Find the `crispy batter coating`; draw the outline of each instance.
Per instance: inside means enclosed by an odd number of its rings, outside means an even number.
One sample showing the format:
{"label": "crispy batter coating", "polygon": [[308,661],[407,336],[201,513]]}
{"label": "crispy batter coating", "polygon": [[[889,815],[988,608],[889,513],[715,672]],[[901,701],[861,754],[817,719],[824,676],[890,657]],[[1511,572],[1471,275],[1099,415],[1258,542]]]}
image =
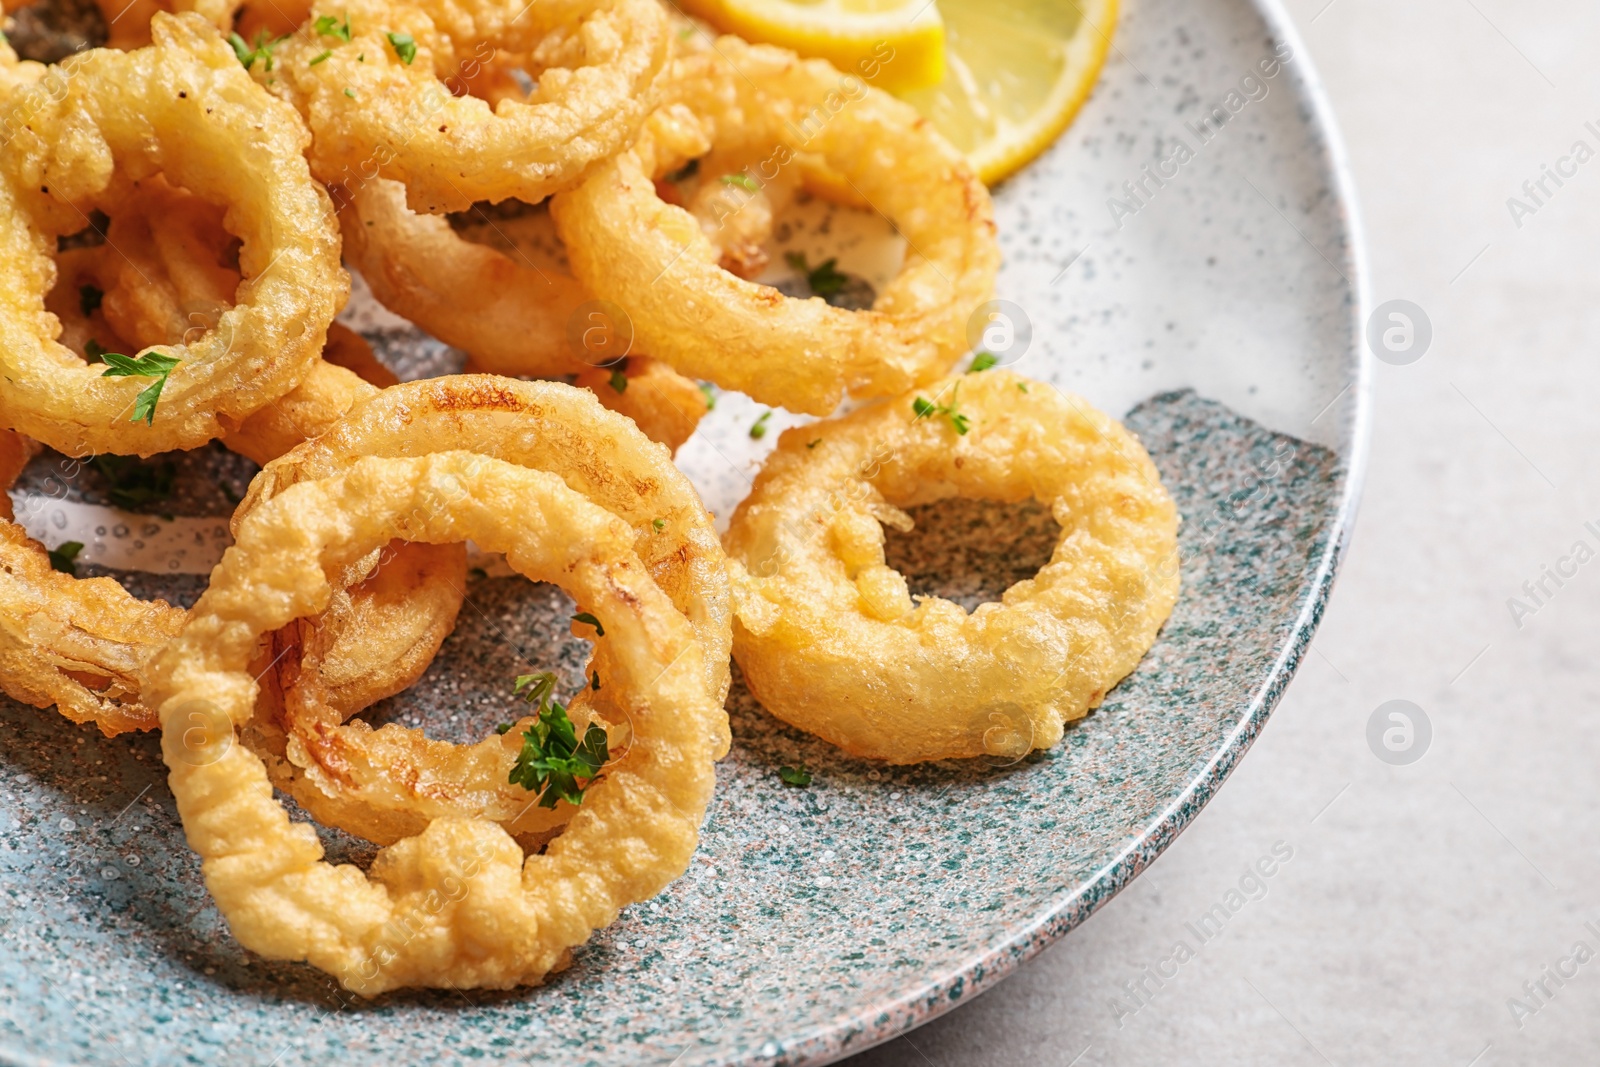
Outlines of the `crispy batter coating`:
{"label": "crispy batter coating", "polygon": [[[11,92],[0,106],[0,131],[9,139],[0,158],[0,370],[10,381],[0,396],[0,422],[73,456],[102,452],[147,455],[163,450],[198,447],[294,387],[306,376],[323,346],[327,327],[348,294],[348,278],[340,266],[337,224],[327,194],[311,178],[302,154],[309,137],[293,112],[255,86],[216,31],[191,14],[154,18],[155,45],[130,53],[94,49],[54,68],[32,88]],[[152,425],[130,421],[136,395],[152,384],[147,377],[106,377],[56,342],[59,327],[43,306],[53,280],[54,238],[81,229],[87,209],[114,201],[130,182],[159,171],[205,200],[226,205],[228,229],[241,238],[239,300],[208,330],[187,344],[160,346],[181,361],[166,382]]]}
{"label": "crispy batter coating", "polygon": [[[1017,758],[1060,741],[1064,723],[1082,717],[1135,667],[1173,608],[1178,592],[1177,513],[1138,439],[1076,396],[997,370],[955,377],[837,419],[785,431],[724,537],[735,569],[735,656],[753,693],[770,712],[859,756],[899,763],[986,755]],[[1049,565],[971,613],[949,600],[909,596],[905,578],[885,564],[882,522],[909,530],[911,520],[901,509],[954,496],[1010,501],[1033,498],[1049,506],[1062,531]],[[971,422],[963,436],[948,413],[914,414],[916,396],[953,408]]]}
{"label": "crispy batter coating", "polygon": [[904,268],[868,311],[832,308],[821,298],[793,299],[719,268],[720,253],[691,214],[659,199],[654,181],[679,155],[659,148],[649,128],[636,147],[612,157],[576,189],[556,195],[550,206],[578,279],[598,298],[619,304],[633,320],[640,348],[688,375],[747,393],[761,402],[815,414],[831,413],[846,391],[862,397],[893,394],[942,375],[967,348],[967,320],[992,291],[999,260],[990,196],[962,156],[909,106],[817,60],[801,60],[788,52],[724,36],[713,48],[681,58],[704,69],[675,69],[665,90],[710,128],[718,157],[745,159],[744,178],[759,190],[818,159],[900,229],[909,242]]}
{"label": "crispy batter coating", "polygon": [[[189,843],[200,854],[208,888],[240,943],[271,958],[308,960],[363,996],[405,986],[508,988],[538,981],[625,905],[652,897],[687,867],[714,783],[714,720],[720,714],[705,687],[699,641],[634,553],[635,530],[554,476],[470,453],[448,452],[412,459],[361,459],[337,477],[291,486],[250,513],[182,632],[148,667],[144,686],[162,714],[164,758]],[[292,822],[275,799],[263,763],[234,737],[252,713],[256,687],[247,668],[259,635],[326,607],[331,593],[328,576],[397,538],[443,543],[471,538],[535,580],[556,582],[604,621],[609,685],[632,727],[626,750],[591,785],[567,829],[544,853],[526,856],[502,827],[482,820],[444,817],[378,853],[368,877],[354,866],[329,866],[313,827]]]}
{"label": "crispy batter coating", "polygon": [[[719,709],[728,689],[729,617],[726,559],[698,496],[664,450],[621,416],[603,409],[590,392],[553,382],[522,382],[486,375],[423,380],[392,387],[354,410],[338,425],[263,468],[235,516],[236,531],[252,512],[299,481],[330,476],[365,456],[415,456],[460,448],[561,476],[571,488],[620,517],[635,531],[633,548],[656,583],[689,620],[702,651],[705,689]],[[571,814],[565,804],[554,812],[530,806],[506,777],[516,750],[497,736],[469,746],[429,740],[422,731],[389,723],[376,730],[361,721],[345,722],[313,660],[290,654],[294,675],[281,678],[283,694],[273,720],[254,724],[246,740],[267,758],[272,780],[321,821],[381,843],[416,832],[431,819],[457,815],[492,819],[518,835],[543,833]],[[605,687],[578,702],[611,722]],[[718,713],[714,744],[719,758],[729,747],[726,716]],[[596,668],[608,678],[603,645]]]}
{"label": "crispy batter coating", "polygon": [[[401,0],[323,0],[296,36],[278,47],[273,71],[257,65],[255,75],[301,109],[313,133],[312,170],[324,181],[352,186],[379,176],[404,183],[411,208],[431,214],[464,209],[475,201],[517,198],[533,204],[574,181],[632,139],[655,103],[655,84],[669,53],[666,17],[656,0],[424,0],[411,4]],[[451,95],[497,51],[526,56],[538,89],[525,100],[503,98],[494,106],[472,95]],[[350,24],[353,40],[315,33],[315,19],[326,15]],[[417,51],[409,63],[391,43],[388,34],[409,34]],[[311,61],[327,50],[332,55],[313,66]]]}

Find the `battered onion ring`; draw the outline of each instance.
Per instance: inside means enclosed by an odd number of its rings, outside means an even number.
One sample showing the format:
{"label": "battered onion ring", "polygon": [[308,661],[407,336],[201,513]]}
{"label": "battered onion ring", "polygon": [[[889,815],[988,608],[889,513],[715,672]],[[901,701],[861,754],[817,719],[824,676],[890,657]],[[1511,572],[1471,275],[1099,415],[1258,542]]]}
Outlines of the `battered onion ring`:
{"label": "battered onion ring", "polygon": [[[16,609],[0,627],[0,689],[41,708],[56,704],[74,722],[95,721],[106,734],[156,727],[155,715],[138,702],[137,666],[176,633],[186,613],[160,602],[147,603],[129,595],[111,578],[82,580],[52,571],[46,550],[9,522],[0,531],[0,601]],[[105,246],[74,249],[58,254],[58,282],[46,299],[77,352],[88,339],[125,352],[123,337],[150,343],[181,342],[183,333],[215,318],[232,300],[240,275],[225,264],[228,239],[220,210],[156,178],[118,201]],[[453,626],[465,586],[465,553],[460,545],[404,545],[373,574],[370,563],[345,577],[330,609],[317,623],[324,645],[321,661],[331,698],[346,715],[407,687],[422,673]],[[300,386],[252,416],[225,440],[262,463],[322,431],[358,401],[378,391],[338,362],[386,385],[395,381],[360,337],[335,323],[322,360]],[[0,434],[0,486],[9,485],[35,448],[23,436],[5,431]],[[87,316],[79,289],[86,284],[102,290],[100,306]]]}
{"label": "battered onion ring", "polygon": [[405,186],[380,179],[359,185],[339,198],[348,201],[341,211],[347,261],[364,276],[378,301],[446,343],[470,353],[477,365],[493,373],[550,377],[574,373],[587,368],[568,340],[568,326],[579,307],[592,298],[569,274],[514,260],[497,249],[466,240],[455,231],[445,217],[413,213],[406,205]]}
{"label": "battered onion ring", "polygon": [[[705,688],[719,708],[728,688],[729,613],[725,558],[699,497],[660,446],[646,440],[626,418],[604,410],[590,393],[558,383],[522,382],[491,376],[464,376],[402,383],[359,407],[333,429],[263,468],[234,517],[236,526],[296,481],[331,476],[364,456],[412,456],[459,448],[558,475],[571,487],[628,523],[634,531],[634,549],[661,590],[689,620],[702,652]],[[431,740],[420,731],[389,723],[375,731],[359,719],[344,724],[315,669],[303,670],[286,687],[278,722],[256,723],[249,741],[268,758],[273,781],[320,821],[381,843],[416,832],[432,818],[455,816],[493,819],[515,834],[541,834],[567,817],[571,808],[532,809],[506,777],[515,754],[498,736],[467,747]],[[714,720],[716,755],[724,755],[730,742],[724,714]],[[604,711],[608,688],[587,697]]]}
{"label": "battered onion ring", "polygon": [[[289,488],[248,516],[180,636],[152,660],[144,684],[162,712],[164,758],[189,843],[200,854],[208,887],[239,943],[270,958],[308,960],[363,996],[405,986],[508,988],[538,981],[629,903],[651,898],[687,868],[714,784],[712,723],[719,713],[706,692],[696,637],[632,552],[634,530],[548,474],[465,453],[443,453],[416,459],[359,461],[342,476]],[[251,717],[256,687],[246,667],[259,635],[326,606],[330,593],[327,575],[396,538],[445,542],[471,538],[532,579],[558,583],[605,621],[609,684],[634,727],[627,753],[590,785],[566,832],[541,853],[527,857],[495,823],[447,817],[378,853],[368,878],[353,866],[328,866],[313,826],[292,823],[274,798],[264,767],[233,735]]]}
{"label": "battered onion ring", "polygon": [[991,294],[999,260],[989,195],[964,158],[909,106],[818,60],[802,61],[789,52],[723,37],[704,61],[727,69],[701,78],[673,78],[674,87],[695,114],[713,125],[718,153],[751,159],[746,175],[759,185],[813,154],[895,224],[909,243],[905,266],[868,312],[834,308],[819,298],[795,300],[718,268],[717,253],[690,214],[659,199],[652,180],[663,165],[648,137],[598,168],[580,187],[554,197],[551,209],[579,280],[599,298],[617,303],[632,317],[640,347],[686,374],[746,392],[760,402],[821,415],[833,411],[845,390],[864,397],[897,393],[943,374],[967,348],[967,319]]}
{"label": "battered onion ring", "polygon": [[0,495],[4,516],[0,521],[0,688],[13,698],[39,708],[55,706],[72,722],[94,722],[106,736],[155,728],[155,714],[139,702],[137,672],[154,648],[177,634],[187,613],[162,601],[144,602],[130,595],[112,578],[79,579],[54,569],[45,549],[13,521],[8,490],[38,446],[14,431],[0,431]]}
{"label": "battered onion ring", "polygon": [[[69,73],[53,67],[33,93],[11,93],[0,106],[0,128],[11,135],[0,161],[0,371],[9,381],[0,398],[0,422],[71,455],[105,452],[148,454],[203,444],[300,383],[321,351],[328,325],[348,294],[348,278],[339,266],[339,235],[328,195],[311,178],[301,154],[309,139],[294,113],[253,85],[230,49],[201,18],[156,15],[153,47],[129,53],[100,50],[82,54]],[[181,361],[167,381],[152,425],[128,421],[135,397],[151,383],[143,378],[106,378],[55,342],[56,327],[42,306],[53,272],[54,238],[82,227],[83,209],[111,193],[117,166],[134,180],[159,172],[205,199],[228,205],[229,228],[242,238],[240,301],[195,343],[164,348]],[[272,166],[240,165],[251,159],[273,159]]]}
{"label": "battered onion ring", "polygon": [[[1175,508],[1142,445],[1115,421],[1065,394],[1003,371],[947,379],[928,388],[929,402],[950,405],[959,382],[958,411],[972,421],[963,437],[946,414],[913,415],[913,394],[785,433],[734,516],[725,539],[736,571],[735,655],[752,692],[775,716],[822,737],[852,754],[899,764],[983,755],[1019,757],[1059,742],[1065,724],[1099,705],[1111,687],[1133,670],[1173,608],[1178,590]],[[1031,497],[1049,506],[1063,530],[1049,565],[970,614],[951,601],[925,596],[914,607],[904,577],[885,564],[881,522],[910,528],[902,508],[955,496],[1016,502]]]}
{"label": "battered onion ring", "polygon": [[[432,214],[465,209],[474,201],[516,198],[533,203],[580,179],[594,165],[631,141],[655,104],[654,85],[667,59],[667,18],[656,0],[422,0],[414,6],[397,0],[323,0],[311,14],[347,20],[354,38],[348,42],[316,34],[313,22],[279,47],[273,72],[258,66],[255,73],[302,110],[314,134],[311,158],[314,172],[325,182],[356,185],[376,175],[404,182],[412,208]],[[539,83],[526,102],[505,98],[495,108],[473,96],[454,97],[441,79],[456,79],[464,67],[476,68],[479,47],[529,56]],[[416,44],[415,60],[404,62],[385,35],[408,33]],[[313,66],[310,61],[331,49],[331,56]]]}
{"label": "battered onion ring", "polygon": [[[470,367],[501,374],[551,377],[578,372],[578,384],[593,389],[603,404],[634,419],[646,435],[675,451],[692,433],[709,407],[697,384],[660,363],[643,358],[630,359],[619,371],[638,386],[622,392],[610,387],[614,367],[597,368],[578,356],[568,331],[592,297],[556,262],[542,267],[525,255],[521,263],[497,248],[464,239],[443,217],[415,214],[406,206],[403,186],[379,178],[339,197],[348,200],[340,215],[345,232],[345,259],[363,275],[377,300],[436,337],[471,354]],[[594,360],[611,354],[595,352]]]}

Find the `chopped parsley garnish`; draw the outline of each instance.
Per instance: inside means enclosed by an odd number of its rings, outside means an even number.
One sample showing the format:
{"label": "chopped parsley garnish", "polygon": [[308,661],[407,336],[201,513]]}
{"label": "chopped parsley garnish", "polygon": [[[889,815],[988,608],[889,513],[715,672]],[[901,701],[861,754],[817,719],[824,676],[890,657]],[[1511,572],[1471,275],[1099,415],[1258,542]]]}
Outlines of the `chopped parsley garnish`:
{"label": "chopped parsley garnish", "polygon": [[75,560],[84,547],[83,543],[75,541],[68,541],[49,551],[48,556],[51,565],[54,570],[76,576]]}
{"label": "chopped parsley garnish", "polygon": [[751,427],[749,431],[749,436],[753,439],[759,440],[765,436],[767,431],[767,423],[773,412],[769,409],[760,416]]}
{"label": "chopped parsley garnish", "polygon": [[721,180],[725,184],[739,187],[751,192],[758,192],[761,188],[760,184],[747,175],[742,173],[724,175]]}
{"label": "chopped parsley garnish", "polygon": [[103,291],[92,285],[82,285],[80,289],[80,309],[85,317],[91,316],[101,307],[104,295]]}
{"label": "chopped parsley garnish", "polygon": [[415,59],[417,50],[414,38],[409,33],[387,33],[387,38],[391,44],[400,60],[407,65],[411,65]]}
{"label": "chopped parsley garnish", "polygon": [[332,50],[326,50],[321,53],[309,61],[308,66],[316,66],[332,57]]}
{"label": "chopped parsley garnish", "polygon": [[813,775],[804,765],[792,766],[780,766],[778,773],[779,777],[787,786],[806,788],[812,783]]}
{"label": "chopped parsley garnish", "polygon": [[176,474],[176,465],[170,461],[147,462],[135,457],[104,454],[89,458],[88,465],[102,475],[108,483],[107,497],[114,506],[126,510],[138,512],[170,498]]}
{"label": "chopped parsley garnish", "polygon": [[596,616],[591,613],[585,612],[581,612],[572,616],[573,621],[593,626],[598,637],[603,637],[605,632],[600,622]]}
{"label": "chopped parsley garnish", "polygon": [[524,731],[522,748],[509,775],[509,782],[540,794],[538,802],[541,807],[554,808],[561,799],[575,805],[581,804],[584,790],[595,780],[610,757],[606,731],[591,721],[580,740],[564,706],[550,699],[554,692],[555,676],[551,672],[517,677],[515,693],[538,709],[534,723]]}
{"label": "chopped parsley garnish", "polygon": [[151,426],[161,393],[171,372],[181,361],[176,358],[151,349],[135,358],[113,352],[102,352],[103,360],[108,366],[101,376],[110,377],[151,377],[156,379],[155,383],[143,390],[136,396],[131,421],[144,421]]}
{"label": "chopped parsley garnish", "polygon": [[334,36],[346,42],[351,42],[352,36],[350,23],[347,18],[342,24],[335,16],[320,16],[313,25],[314,32],[323,36]]}
{"label": "chopped parsley garnish", "polygon": [[716,400],[714,388],[712,384],[707,382],[700,382],[699,387],[706,400],[707,411],[715,410]]}
{"label": "chopped parsley garnish", "polygon": [[959,435],[968,434],[970,427],[970,418],[957,410],[959,382],[952,393],[952,402],[948,405],[935,404],[920,395],[913,400],[913,410],[918,419],[939,415],[947,416]]}
{"label": "chopped parsley garnish", "polygon": [[258,32],[253,49],[238,33],[230,33],[228,40],[236,56],[246,70],[250,70],[258,59],[263,61],[265,71],[272,71],[274,62],[271,50],[290,35],[286,35],[270,40],[264,30]]}
{"label": "chopped parsley garnish", "polygon": [[683,26],[678,32],[678,38],[681,40],[686,40],[694,33],[694,26]]}
{"label": "chopped parsley garnish", "polygon": [[497,725],[496,729],[496,733],[502,736],[510,731],[513,727],[514,723],[504,722]]}
{"label": "chopped parsley garnish", "polygon": [[1017,388],[1021,391],[1025,393],[1030,392],[1026,384],[1021,382],[1017,382]]}
{"label": "chopped parsley garnish", "polygon": [[798,271],[805,276],[809,288],[814,295],[825,299],[841,292],[849,280],[849,276],[836,269],[837,258],[831,258],[814,268],[810,267],[804,254],[790,251],[785,258],[790,267]]}
{"label": "chopped parsley garnish", "polygon": [[999,364],[999,359],[992,353],[985,351],[977,353],[968,369],[967,373],[983,372]]}
{"label": "chopped parsley garnish", "polygon": [[352,99],[356,99],[356,95],[353,90],[349,88],[344,88],[344,95]]}
{"label": "chopped parsley garnish", "polygon": [[628,380],[624,373],[621,369],[615,369],[611,371],[608,379],[608,383],[613,390],[619,393],[625,393],[628,385]]}
{"label": "chopped parsley garnish", "polygon": [[807,450],[814,449],[817,445],[821,443],[823,439],[819,438],[806,443]]}
{"label": "chopped parsley garnish", "polygon": [[85,342],[84,349],[87,362],[92,363],[104,363],[104,357],[108,350],[97,341],[91,338]]}
{"label": "chopped parsley garnish", "polygon": [[658,533],[665,529],[666,525],[666,520],[658,518],[651,521],[654,529]]}

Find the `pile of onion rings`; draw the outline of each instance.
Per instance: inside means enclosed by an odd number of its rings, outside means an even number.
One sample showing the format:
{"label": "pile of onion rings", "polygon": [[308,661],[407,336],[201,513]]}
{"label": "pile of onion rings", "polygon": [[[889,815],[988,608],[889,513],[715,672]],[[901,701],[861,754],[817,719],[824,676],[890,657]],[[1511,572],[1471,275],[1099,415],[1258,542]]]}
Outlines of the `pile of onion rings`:
{"label": "pile of onion rings", "polygon": [[[625,906],[656,894],[688,867],[731,733],[725,706],[735,657],[751,690],[772,713],[856,756],[893,762],[1020,755],[1052,744],[1139,663],[1177,599],[1175,510],[1138,441],[1082,401],[1003,371],[950,375],[968,351],[968,320],[992,298],[999,258],[990,197],[964,158],[906,105],[823,62],[705,32],[653,0],[297,0],[145,0],[107,12],[108,44],[41,65],[0,47],[0,486],[11,487],[43,448],[73,468],[206,446],[261,466],[229,521],[233,540],[192,608],[136,598],[111,575],[78,575],[73,555],[32,540],[0,497],[0,690],[111,734],[159,728],[176,804],[212,895],[240,944],[271,958],[309,961],[363,996],[408,986],[505,988],[538,983]],[[574,599],[573,635],[593,642],[582,690],[558,701],[553,673],[517,677],[499,731],[461,745],[360,715],[425,675],[467,603],[467,542]],[[909,526],[903,508],[952,495],[1045,501],[1063,530],[1050,565],[977,611],[911,593],[884,559],[882,524]],[[789,206],[814,195],[878,212],[907,243],[897,276],[857,304],[836,299],[839,277],[807,270],[801,297],[766,284]],[[713,408],[712,385],[821,417],[850,397],[867,406],[783,434],[723,538],[674,457]],[[467,373],[402,382],[343,314],[349,266],[386,308],[466,355]],[[313,827],[290,819],[274,790],[320,822],[382,845],[369,870],[327,864]]]}

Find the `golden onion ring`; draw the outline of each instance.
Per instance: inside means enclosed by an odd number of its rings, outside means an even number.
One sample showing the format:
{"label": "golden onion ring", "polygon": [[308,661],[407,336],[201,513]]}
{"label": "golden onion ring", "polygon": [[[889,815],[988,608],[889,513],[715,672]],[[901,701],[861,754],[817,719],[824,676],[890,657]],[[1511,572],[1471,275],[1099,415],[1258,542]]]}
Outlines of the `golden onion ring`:
{"label": "golden onion ring", "polygon": [[47,551],[13,521],[8,490],[38,446],[14,431],[0,431],[0,496],[4,514],[0,521],[0,689],[15,699],[39,708],[55,706],[72,722],[94,722],[106,736],[156,727],[155,714],[139,701],[138,672],[149,653],[177,634],[187,613],[162,601],[145,602],[129,594],[111,577],[80,579],[54,569]]}
{"label": "golden onion ring", "polygon": [[[258,64],[254,73],[301,109],[313,133],[312,168],[322,181],[353,187],[378,176],[403,182],[412,209],[433,214],[464,209],[476,201],[515,198],[534,203],[581,178],[590,168],[630,141],[655,105],[654,86],[669,53],[666,15],[654,0],[419,0],[414,4],[385,0],[322,1],[295,37],[279,46],[273,72]],[[474,96],[452,96],[451,83],[462,84],[498,51],[527,56],[539,86],[527,100],[504,99],[495,107]],[[349,26],[350,40],[316,33],[316,20],[326,16]],[[389,40],[392,34],[410,38],[406,56]]]}
{"label": "golden onion ring", "polygon": [[[362,459],[334,478],[290,486],[247,516],[182,633],[150,662],[145,689],[161,711],[164,759],[188,840],[201,857],[207,885],[239,943],[270,958],[308,960],[363,996],[405,986],[508,988],[538,981],[629,903],[651,898],[687,868],[714,784],[712,703],[695,634],[634,554],[635,530],[552,475],[461,451],[410,459]],[[502,827],[482,820],[444,817],[378,853],[368,877],[354,866],[329,866],[313,826],[292,822],[277,803],[262,762],[234,737],[250,718],[257,694],[248,667],[258,636],[325,607],[331,594],[328,575],[397,538],[442,543],[472,539],[532,579],[558,583],[602,619],[611,690],[633,725],[628,749],[587,788],[581,809],[544,853],[526,856]]]}
{"label": "golden onion ring", "polygon": [[[947,379],[927,388],[923,418],[914,413],[917,392],[784,433],[731,522],[725,540],[736,574],[735,656],[752,693],[774,715],[856,755],[899,764],[985,755],[1017,758],[1060,741],[1064,723],[1082,717],[1135,667],[1173,608],[1178,590],[1177,513],[1138,439],[1078,398],[999,370]],[[885,563],[883,523],[910,529],[906,508],[954,496],[1013,502],[1032,498],[1050,507],[1062,531],[1051,560],[1038,574],[971,612],[941,597],[910,597],[904,577]],[[970,421],[963,435],[942,404]]]}
{"label": "golden onion ring", "polygon": [[991,294],[999,260],[990,197],[963,157],[908,106],[819,60],[801,60],[788,52],[723,36],[712,50],[684,58],[709,68],[702,77],[675,70],[667,91],[713,131],[711,140],[719,157],[746,159],[745,180],[761,188],[792,167],[818,166],[837,175],[900,230],[909,243],[905,266],[868,311],[832,307],[820,298],[796,300],[719,268],[719,252],[690,213],[660,200],[653,179],[676,159],[659,151],[648,130],[638,145],[601,165],[581,186],[553,198],[551,208],[577,278],[598,298],[618,304],[632,319],[640,347],[683,373],[747,393],[759,401],[815,414],[832,412],[846,390],[861,397],[894,394],[943,374],[967,348],[967,319]]}
{"label": "golden onion ring", "polygon": [[[252,512],[297,482],[331,476],[366,456],[395,457],[462,449],[558,475],[573,489],[622,519],[634,530],[634,550],[657,584],[689,620],[701,648],[706,691],[719,708],[729,687],[728,653],[731,641],[725,556],[698,496],[661,446],[648,440],[628,419],[604,409],[590,392],[553,382],[523,382],[492,376],[459,376],[410,382],[385,390],[326,432],[263,468],[234,517],[236,532]],[[571,814],[565,806],[553,811],[528,807],[506,776],[512,757],[500,737],[462,746],[428,739],[422,731],[388,723],[376,731],[360,720],[345,722],[314,670],[300,670],[274,713],[278,720],[256,723],[247,739],[268,762],[273,782],[320,821],[381,843],[417,832],[431,819],[449,816],[493,819],[517,835],[544,833]],[[719,758],[729,747],[726,716],[717,716],[715,746]]]}
{"label": "golden onion ring", "polygon": [[[156,15],[153,46],[132,53],[98,50],[80,55],[70,69],[55,67],[30,91],[11,92],[0,106],[0,135],[10,138],[0,159],[0,371],[9,381],[0,398],[0,422],[73,456],[105,452],[144,455],[203,444],[300,383],[321,351],[327,328],[348,293],[348,278],[339,265],[339,235],[330,200],[303,164],[308,137],[294,113],[252,84],[232,52],[202,18]],[[202,198],[227,205],[230,229],[242,238],[240,301],[191,344],[161,347],[180,362],[168,378],[152,423],[130,421],[136,396],[152,383],[145,377],[106,377],[56,342],[57,328],[42,304],[52,282],[55,237],[81,229],[85,209],[117,194],[118,169],[134,180],[159,172]],[[244,165],[251,159],[273,159],[271,167]]]}

